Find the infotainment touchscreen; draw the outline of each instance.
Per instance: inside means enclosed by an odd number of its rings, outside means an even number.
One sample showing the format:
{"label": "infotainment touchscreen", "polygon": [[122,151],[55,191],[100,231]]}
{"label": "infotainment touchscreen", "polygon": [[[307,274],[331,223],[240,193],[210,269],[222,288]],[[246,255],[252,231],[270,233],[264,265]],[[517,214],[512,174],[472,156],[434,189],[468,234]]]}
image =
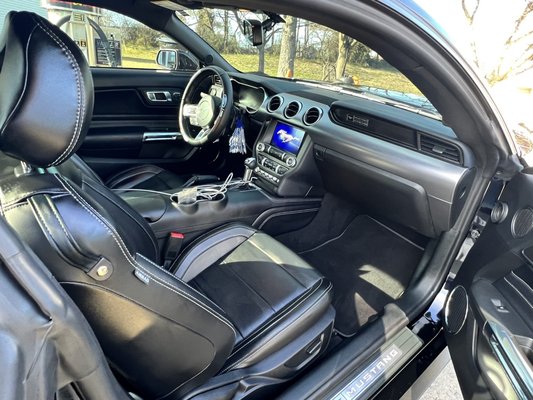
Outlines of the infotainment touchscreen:
{"label": "infotainment touchscreen", "polygon": [[289,152],[296,155],[300,149],[305,133],[306,132],[302,130],[281,122],[277,122],[276,124],[270,144],[278,148],[283,151]]}

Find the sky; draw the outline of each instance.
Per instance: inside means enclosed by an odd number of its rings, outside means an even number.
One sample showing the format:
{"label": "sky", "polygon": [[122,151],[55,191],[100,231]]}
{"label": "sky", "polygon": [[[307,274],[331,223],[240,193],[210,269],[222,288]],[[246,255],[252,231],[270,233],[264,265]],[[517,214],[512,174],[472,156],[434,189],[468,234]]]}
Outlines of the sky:
{"label": "sky", "polygon": [[[496,69],[504,70],[516,65],[519,58],[523,56],[527,46],[533,44],[533,35],[527,40],[523,40],[510,47],[505,45],[507,40],[514,30],[515,22],[527,4],[527,0],[480,0],[478,10],[475,16],[473,24],[469,26],[461,5],[461,0],[414,0],[424,9],[448,32],[454,45],[469,61],[473,61],[477,52],[480,75],[487,75]],[[512,76],[508,79],[492,86],[492,96],[506,119],[506,123],[511,131],[522,133],[529,129],[533,135],[533,69],[525,73]],[[521,33],[533,31],[533,13],[522,23]],[[472,10],[475,6],[477,0],[466,0],[467,9]]]}

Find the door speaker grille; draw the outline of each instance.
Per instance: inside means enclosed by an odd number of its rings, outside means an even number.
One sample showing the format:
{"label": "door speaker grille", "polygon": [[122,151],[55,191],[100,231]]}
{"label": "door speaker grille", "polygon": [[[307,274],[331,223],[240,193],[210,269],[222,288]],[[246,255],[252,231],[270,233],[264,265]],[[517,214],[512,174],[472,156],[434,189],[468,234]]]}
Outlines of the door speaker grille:
{"label": "door speaker grille", "polygon": [[513,218],[511,225],[511,231],[512,235],[516,238],[521,238],[525,236],[532,230],[533,226],[533,209],[529,208],[525,208],[516,212]]}
{"label": "door speaker grille", "polygon": [[468,309],[468,295],[465,288],[462,286],[458,286],[453,289],[446,302],[444,324],[445,328],[449,333],[454,334],[458,333],[462,328],[466,320]]}

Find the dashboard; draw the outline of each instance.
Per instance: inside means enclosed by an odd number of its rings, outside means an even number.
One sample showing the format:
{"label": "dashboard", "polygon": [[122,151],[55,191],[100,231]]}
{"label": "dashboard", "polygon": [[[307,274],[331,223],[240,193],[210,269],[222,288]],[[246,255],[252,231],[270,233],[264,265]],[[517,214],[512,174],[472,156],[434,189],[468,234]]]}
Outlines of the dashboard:
{"label": "dashboard", "polygon": [[367,211],[401,224],[429,237],[435,237],[452,227],[466,199],[475,172],[474,159],[471,150],[457,139],[453,131],[438,120],[378,102],[284,80],[270,79],[241,74],[242,78],[233,76],[234,96],[238,107],[244,108],[261,128],[253,150],[258,163],[255,173],[259,183],[267,190],[281,197],[322,195],[326,192],[331,192],[353,202]]}

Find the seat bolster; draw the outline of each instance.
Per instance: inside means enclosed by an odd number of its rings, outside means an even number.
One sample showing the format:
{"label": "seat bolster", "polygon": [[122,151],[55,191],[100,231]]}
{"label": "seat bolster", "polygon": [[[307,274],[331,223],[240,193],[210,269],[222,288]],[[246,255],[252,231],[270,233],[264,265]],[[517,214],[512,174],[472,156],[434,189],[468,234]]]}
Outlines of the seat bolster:
{"label": "seat bolster", "polygon": [[249,226],[237,223],[233,223],[225,225],[213,230],[197,239],[178,257],[171,267],[171,271],[179,278],[185,282],[191,281],[205,270],[230,253],[253,235],[257,231]]}
{"label": "seat bolster", "polygon": [[73,154],[68,161],[64,163],[59,166],[58,169],[62,175],[70,178],[75,173],[74,168],[78,169],[82,176],[88,176],[93,180],[103,185],[104,183],[100,178],[77,154]]}

